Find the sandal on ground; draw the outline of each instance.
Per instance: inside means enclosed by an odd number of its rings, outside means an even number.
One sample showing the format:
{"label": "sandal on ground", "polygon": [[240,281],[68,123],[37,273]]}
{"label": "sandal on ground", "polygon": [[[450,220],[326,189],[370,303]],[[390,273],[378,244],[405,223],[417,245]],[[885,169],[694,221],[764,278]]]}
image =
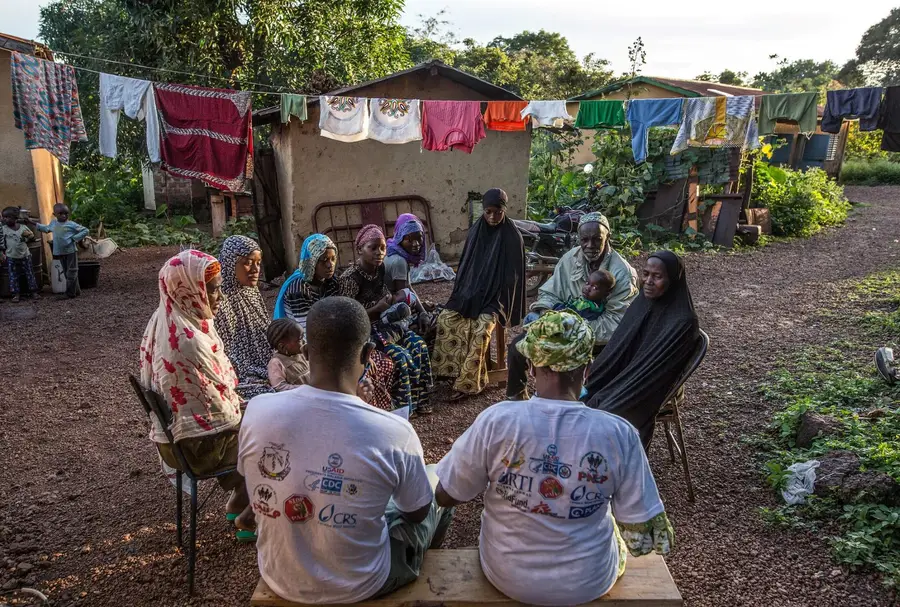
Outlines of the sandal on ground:
{"label": "sandal on ground", "polygon": [[429,404],[430,405],[420,405],[416,408],[415,413],[422,416],[429,415],[433,413],[433,406]]}
{"label": "sandal on ground", "polygon": [[235,530],[235,537],[238,542],[247,543],[257,542],[257,533],[254,531],[242,529]]}
{"label": "sandal on ground", "polygon": [[462,392],[456,391],[448,398],[449,402],[458,402],[467,399],[473,395]]}
{"label": "sandal on ground", "polygon": [[226,513],[226,520],[233,523],[238,517],[241,513]]}

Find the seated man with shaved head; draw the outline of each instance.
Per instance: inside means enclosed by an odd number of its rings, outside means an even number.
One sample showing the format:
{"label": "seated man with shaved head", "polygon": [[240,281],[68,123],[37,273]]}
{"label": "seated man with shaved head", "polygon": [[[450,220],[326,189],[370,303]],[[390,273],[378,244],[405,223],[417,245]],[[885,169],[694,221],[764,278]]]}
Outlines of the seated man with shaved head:
{"label": "seated man with shaved head", "polygon": [[[611,273],[616,281],[606,300],[602,313],[588,323],[595,336],[595,354],[607,343],[618,326],[627,309],[638,293],[636,272],[628,262],[612,248],[609,242],[610,227],[607,218],[599,212],[591,212],[581,218],[578,229],[579,245],[562,256],[548,282],[541,286],[538,298],[530,307],[531,311],[523,321],[526,325],[537,319],[541,313],[552,309],[560,304],[566,305],[579,298],[592,273],[602,269]],[[507,398],[511,400],[524,400],[528,399],[527,386],[527,362],[516,346],[524,336],[524,332],[510,343],[508,351],[508,371]]]}
{"label": "seated man with shaved head", "polygon": [[353,603],[386,594],[417,579],[427,548],[439,545],[452,517],[452,509],[438,508],[432,497],[438,479],[425,466],[421,444],[410,423],[398,415],[372,407],[356,396],[358,384],[373,346],[369,341],[370,321],[364,307],[353,299],[334,296],[314,303],[307,317],[307,354],[310,370],[309,383],[292,390],[259,396],[250,401],[241,426],[238,469],[245,476],[258,531],[257,550],[261,576],[275,593],[288,600],[301,603]]}

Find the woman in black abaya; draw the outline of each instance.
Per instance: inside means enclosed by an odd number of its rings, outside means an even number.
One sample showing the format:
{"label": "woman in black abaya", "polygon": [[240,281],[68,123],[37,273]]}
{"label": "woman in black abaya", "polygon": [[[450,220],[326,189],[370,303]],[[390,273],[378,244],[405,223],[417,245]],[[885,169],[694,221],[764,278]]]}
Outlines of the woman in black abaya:
{"label": "woman in black abaya", "polygon": [[638,429],[644,449],[648,450],[653,434],[656,416],[663,404],[663,400],[686,367],[699,339],[698,318],[694,309],[681,258],[669,251],[659,251],[649,257],[643,271],[643,289],[630,306],[608,344],[591,365],[587,380],[585,401],[589,407],[604,410],[624,418]]}
{"label": "woman in black abaya", "polygon": [[462,254],[452,294],[446,306],[437,319],[437,336],[432,355],[432,366],[435,376],[455,378],[453,400],[480,393],[488,382],[487,359],[489,355],[491,335],[497,322],[511,327],[520,323],[524,306],[525,284],[525,262],[523,241],[512,220],[506,217],[507,194],[502,190],[494,188],[483,195],[483,215],[470,229]]}

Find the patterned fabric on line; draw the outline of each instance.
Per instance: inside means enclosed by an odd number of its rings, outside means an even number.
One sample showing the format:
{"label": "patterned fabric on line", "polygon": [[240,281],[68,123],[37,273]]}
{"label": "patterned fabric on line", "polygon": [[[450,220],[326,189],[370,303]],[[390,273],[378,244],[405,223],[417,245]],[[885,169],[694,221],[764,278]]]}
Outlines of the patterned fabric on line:
{"label": "patterned fabric on line", "polygon": [[490,354],[490,340],[498,318],[493,314],[481,314],[475,319],[467,319],[457,312],[445,309],[439,315],[437,321],[437,336],[432,357],[433,372],[438,377],[446,377],[455,378],[454,389],[459,392],[467,394],[479,394],[488,384],[487,360]]}
{"label": "patterned fabric on line", "polygon": [[687,99],[683,101],[683,118],[671,152],[673,156],[690,147],[737,147],[743,150],[759,148],[758,126],[754,115],[754,96],[749,96]]}
{"label": "patterned fabric on line", "polygon": [[24,133],[26,149],[46,149],[64,164],[69,164],[70,143],[88,140],[81,111],[74,67],[23,54],[11,52],[11,76],[14,125]]}
{"label": "patterned fabric on line", "polygon": [[366,98],[356,97],[329,96],[320,96],[319,101],[320,118],[319,122],[320,136],[348,143],[362,141],[368,137],[370,117]]}
{"label": "patterned fabric on line", "polygon": [[433,151],[448,151],[453,149],[471,153],[475,145],[486,136],[480,108],[480,102],[474,101],[422,101],[423,135],[422,149]]}
{"label": "patterned fabric on line", "polygon": [[247,190],[246,180],[253,177],[253,149],[250,93],[221,89],[213,89],[184,85],[154,83],[154,90],[160,116],[162,169],[178,177],[199,179],[212,187],[234,192]]}
{"label": "patterned fabric on line", "polygon": [[369,123],[368,138],[387,144],[401,144],[422,140],[422,124],[419,100],[409,99],[374,98],[369,100],[370,119]]}

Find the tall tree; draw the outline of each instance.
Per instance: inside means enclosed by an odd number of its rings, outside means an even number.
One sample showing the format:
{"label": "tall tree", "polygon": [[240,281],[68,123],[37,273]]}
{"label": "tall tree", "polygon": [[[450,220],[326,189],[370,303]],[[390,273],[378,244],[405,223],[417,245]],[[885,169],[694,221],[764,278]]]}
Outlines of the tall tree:
{"label": "tall tree", "polygon": [[[318,93],[339,86],[382,76],[409,65],[404,43],[404,30],[398,22],[403,0],[193,0],[58,0],[41,9],[40,36],[47,44],[76,66],[139,78],[172,81],[227,88]],[[96,143],[98,78],[93,74],[79,71],[79,85],[88,129]],[[128,137],[133,145],[119,145],[121,151],[141,157],[138,137]],[[69,55],[65,53],[118,61],[121,65]],[[173,71],[161,72],[127,65],[138,64]],[[274,101],[263,97],[254,100],[256,106]]]}
{"label": "tall tree", "polygon": [[830,61],[818,62],[810,59],[790,61],[786,58],[779,58],[777,54],[769,57],[777,61],[777,68],[771,72],[760,72],[753,79],[752,86],[771,92],[787,93],[819,91],[822,95],[828,89],[837,86],[836,79],[839,71],[837,65]]}
{"label": "tall tree", "polygon": [[840,72],[840,79],[851,86],[860,86],[865,84],[890,85],[900,84],[900,8],[895,8],[883,20],[869,28],[864,34],[856,51],[856,57],[847,63]]}
{"label": "tall tree", "polygon": [[694,80],[706,82],[714,82],[727,85],[740,86],[744,86],[748,73],[745,71],[737,72],[727,69],[725,69],[717,76],[706,70],[703,74],[696,76]]}

